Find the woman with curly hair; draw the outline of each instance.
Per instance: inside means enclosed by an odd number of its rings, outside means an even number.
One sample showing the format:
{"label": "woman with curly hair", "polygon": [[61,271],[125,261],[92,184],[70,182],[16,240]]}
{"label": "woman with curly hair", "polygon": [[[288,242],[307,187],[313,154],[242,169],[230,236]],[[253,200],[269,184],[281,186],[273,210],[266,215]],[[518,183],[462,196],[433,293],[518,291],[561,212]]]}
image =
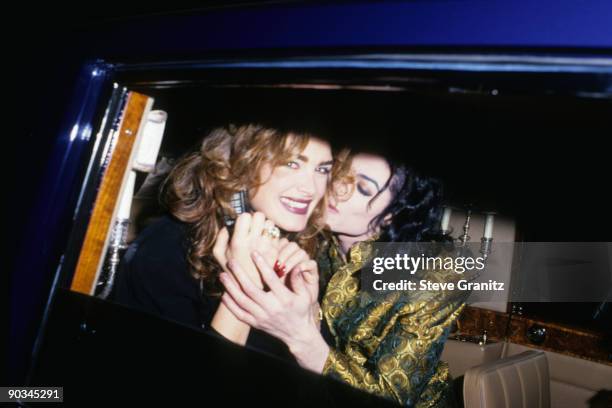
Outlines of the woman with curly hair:
{"label": "woman with curly hair", "polygon": [[[232,273],[220,275],[227,291],[221,299],[241,321],[281,339],[289,348],[300,365],[310,370],[330,376],[363,390],[395,401],[405,406],[440,407],[453,405],[448,366],[439,358],[453,323],[463,308],[468,294],[463,291],[441,291],[391,292],[373,296],[361,287],[361,274],[376,250],[375,242],[420,242],[437,239],[441,194],[439,184],[431,179],[420,177],[405,166],[396,164],[380,155],[359,153],[352,155],[346,151],[336,157],[334,197],[330,200],[327,223],[333,235],[318,258],[322,298],[313,295],[320,291],[316,283],[305,285],[307,289],[295,294],[282,288],[267,262],[261,257],[254,258],[265,282],[273,290],[265,292],[252,287],[245,290],[241,265],[230,263]],[[440,282],[456,279],[455,272],[423,271],[423,278]],[[309,312],[310,301],[321,304],[323,323],[320,331]]]}
{"label": "woman with curly hair", "polygon": [[[214,330],[233,341],[282,354],[283,350],[275,346],[273,339],[263,333],[255,333],[249,337],[250,327],[236,319],[219,300],[222,290],[218,277],[226,266],[214,258],[232,257],[249,275],[249,279],[259,288],[263,287],[259,274],[250,258],[251,251],[257,250],[271,263],[280,262],[287,274],[301,264],[301,272],[317,266],[309,259],[315,253],[316,235],[323,225],[322,216],[327,203],[324,199],[332,165],[332,152],[327,142],[305,131],[285,130],[254,124],[216,128],[202,142],[199,150],[182,157],[171,171],[162,188],[162,197],[168,214],[142,232],[126,251],[115,287],[114,300],[147,312],[194,327]],[[251,212],[240,215],[235,221],[231,239],[225,227],[229,219],[237,218],[230,201],[240,192],[245,195]],[[214,247],[218,236],[226,238],[223,252]],[[288,236],[281,239],[277,236],[281,230]]]}

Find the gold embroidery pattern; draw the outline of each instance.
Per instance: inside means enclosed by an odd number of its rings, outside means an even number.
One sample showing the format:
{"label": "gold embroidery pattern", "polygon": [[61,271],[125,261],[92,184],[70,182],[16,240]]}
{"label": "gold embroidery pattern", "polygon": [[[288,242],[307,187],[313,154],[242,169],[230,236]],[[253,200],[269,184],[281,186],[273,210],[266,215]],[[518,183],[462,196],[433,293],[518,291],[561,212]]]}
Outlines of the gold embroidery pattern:
{"label": "gold embroidery pattern", "polygon": [[[403,405],[421,407],[443,407],[450,403],[450,377],[447,364],[439,359],[451,326],[463,308],[467,295],[447,292],[420,292],[407,297],[402,292],[394,292],[379,299],[373,299],[360,290],[360,277],[358,273],[372,254],[372,242],[361,242],[350,249],[347,263],[341,265],[334,252],[330,249],[331,262],[326,264],[337,269],[331,276],[322,300],[322,307],[324,319],[334,337],[335,343],[324,366],[323,373],[363,390],[383,397],[393,399]],[[448,281],[450,274],[437,271],[427,271],[427,279],[434,281]]]}

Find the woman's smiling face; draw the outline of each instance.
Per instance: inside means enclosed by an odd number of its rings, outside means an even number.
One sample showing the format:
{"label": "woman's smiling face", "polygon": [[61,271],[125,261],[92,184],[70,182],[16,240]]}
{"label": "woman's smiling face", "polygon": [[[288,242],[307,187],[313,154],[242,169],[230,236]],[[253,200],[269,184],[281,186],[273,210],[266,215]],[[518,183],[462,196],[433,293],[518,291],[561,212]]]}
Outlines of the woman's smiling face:
{"label": "woman's smiling face", "polygon": [[386,187],[391,176],[391,169],[387,161],[381,156],[366,154],[356,154],[352,159],[351,169],[354,179],[354,186],[340,185],[336,187],[337,199],[331,199],[328,208],[326,221],[332,231],[338,235],[341,240],[344,238],[356,242],[367,239],[377,232],[370,229],[370,222],[388,206],[392,199],[392,192]]}
{"label": "woman's smiling face", "polygon": [[256,190],[249,192],[249,203],[254,210],[262,212],[281,229],[291,232],[298,232],[305,229],[309,218],[316,206],[323,197],[326,191],[332,164],[332,152],[329,144],[323,140],[311,137],[303,151],[296,154],[284,165],[274,167],[270,165],[264,165],[260,173],[260,179],[264,182]]}

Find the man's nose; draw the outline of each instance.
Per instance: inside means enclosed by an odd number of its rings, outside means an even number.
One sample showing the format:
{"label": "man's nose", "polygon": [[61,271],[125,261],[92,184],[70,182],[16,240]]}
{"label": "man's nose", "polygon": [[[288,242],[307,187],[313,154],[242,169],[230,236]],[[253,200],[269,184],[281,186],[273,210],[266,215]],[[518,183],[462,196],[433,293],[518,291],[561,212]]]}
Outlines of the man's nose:
{"label": "man's nose", "polygon": [[338,203],[338,200],[335,194],[327,194],[328,202],[331,206],[336,207]]}

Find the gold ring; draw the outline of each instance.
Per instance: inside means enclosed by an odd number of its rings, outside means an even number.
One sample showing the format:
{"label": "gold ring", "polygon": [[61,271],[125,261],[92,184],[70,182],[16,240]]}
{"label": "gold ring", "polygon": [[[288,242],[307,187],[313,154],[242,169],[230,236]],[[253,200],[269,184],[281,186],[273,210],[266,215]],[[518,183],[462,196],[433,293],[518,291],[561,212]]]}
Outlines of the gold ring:
{"label": "gold ring", "polygon": [[281,238],[280,237],[280,230],[278,227],[274,226],[263,228],[262,235],[267,236],[273,239]]}

